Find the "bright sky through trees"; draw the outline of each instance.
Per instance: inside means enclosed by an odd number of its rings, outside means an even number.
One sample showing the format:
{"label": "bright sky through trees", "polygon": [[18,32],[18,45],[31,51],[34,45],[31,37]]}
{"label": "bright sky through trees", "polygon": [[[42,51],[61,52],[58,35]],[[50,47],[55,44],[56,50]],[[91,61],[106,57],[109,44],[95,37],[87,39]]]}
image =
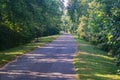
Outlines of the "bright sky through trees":
{"label": "bright sky through trees", "polygon": [[62,0],[62,2],[63,2],[65,7],[69,6],[68,5],[69,0]]}

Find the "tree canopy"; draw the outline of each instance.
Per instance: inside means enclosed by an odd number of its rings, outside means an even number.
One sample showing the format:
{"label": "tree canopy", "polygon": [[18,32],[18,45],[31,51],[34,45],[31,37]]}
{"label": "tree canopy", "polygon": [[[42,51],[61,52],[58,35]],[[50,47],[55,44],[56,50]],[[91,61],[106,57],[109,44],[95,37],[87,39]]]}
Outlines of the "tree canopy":
{"label": "tree canopy", "polygon": [[59,5],[61,4],[59,0],[0,0],[0,50],[5,49],[12,47],[13,47],[19,44],[28,42],[34,38],[41,36],[57,34],[58,33],[60,29],[59,25],[61,24],[61,19],[62,11],[60,9],[61,6]]}
{"label": "tree canopy", "polygon": [[[120,4],[120,0],[70,0],[70,2],[68,8],[68,14],[70,17],[74,26],[73,26],[74,30],[78,35],[80,37],[84,38],[84,39],[93,43],[99,47],[100,48],[106,51],[111,55],[117,57],[117,62],[120,66]],[[73,30],[73,29],[71,30],[72,32]]]}

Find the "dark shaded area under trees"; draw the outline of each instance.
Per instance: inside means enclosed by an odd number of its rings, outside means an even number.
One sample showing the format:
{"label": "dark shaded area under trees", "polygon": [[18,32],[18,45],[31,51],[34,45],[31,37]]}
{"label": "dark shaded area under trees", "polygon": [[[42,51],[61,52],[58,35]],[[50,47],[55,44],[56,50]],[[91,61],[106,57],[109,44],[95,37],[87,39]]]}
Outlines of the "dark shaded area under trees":
{"label": "dark shaded area under trees", "polygon": [[60,29],[59,25],[61,24],[61,19],[62,11],[60,11],[60,4],[61,4],[59,0],[0,0],[0,50],[2,50],[10,48],[18,45],[21,44],[28,42],[37,37],[49,35],[58,34]]}

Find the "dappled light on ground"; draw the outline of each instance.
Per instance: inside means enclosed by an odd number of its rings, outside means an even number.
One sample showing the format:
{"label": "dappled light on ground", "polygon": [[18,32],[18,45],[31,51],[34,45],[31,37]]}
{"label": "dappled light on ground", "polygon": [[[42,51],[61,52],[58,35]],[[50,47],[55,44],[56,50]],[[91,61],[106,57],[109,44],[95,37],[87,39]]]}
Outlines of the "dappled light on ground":
{"label": "dappled light on ground", "polygon": [[116,67],[114,62],[113,59],[115,59],[107,55],[106,54],[106,53],[98,49],[94,46],[89,44],[89,43],[82,40],[77,40],[80,41],[79,48],[78,47],[79,51],[78,54],[74,60],[74,62],[76,69],[77,72],[80,80],[120,80],[120,75],[117,75],[117,67]]}
{"label": "dappled light on ground", "polygon": [[[106,78],[110,79],[111,80],[118,80],[118,77],[120,80],[119,75],[115,75],[107,74],[95,74],[95,76]],[[114,76],[114,77],[113,78],[113,76]]]}
{"label": "dappled light on ground", "polygon": [[51,36],[41,37],[39,38],[39,42],[36,43],[34,39],[31,43],[26,44],[13,48],[3,51],[0,52],[0,67],[1,67],[10,61],[15,59],[16,57],[28,52],[33,50],[38,47],[40,48],[41,46],[46,45],[44,44],[52,41],[58,37],[58,35],[53,35],[55,36]]}
{"label": "dappled light on ground", "polygon": [[32,51],[27,54],[25,54],[14,61],[15,62],[10,63],[4,67],[0,70],[0,79],[3,80],[76,80],[76,73],[73,65],[73,61],[74,53],[76,52],[77,48],[76,42],[70,34],[66,34],[61,36],[56,40],[54,40],[54,42],[46,44],[44,47],[38,48],[33,51]]}
{"label": "dappled light on ground", "polygon": [[11,75],[17,75],[15,76],[21,75],[22,76],[26,75],[30,77],[35,79],[37,77],[38,78],[42,78],[40,77],[45,78],[56,79],[60,79],[61,77],[61,80],[64,78],[65,79],[69,78],[68,77],[72,79],[70,80],[72,80],[73,77],[75,77],[71,74],[65,74],[56,72],[48,73],[44,73],[34,72],[28,71],[23,71],[22,70],[20,71],[5,72],[0,72],[0,73],[10,75],[6,77],[11,77],[9,78],[14,79],[16,78]]}

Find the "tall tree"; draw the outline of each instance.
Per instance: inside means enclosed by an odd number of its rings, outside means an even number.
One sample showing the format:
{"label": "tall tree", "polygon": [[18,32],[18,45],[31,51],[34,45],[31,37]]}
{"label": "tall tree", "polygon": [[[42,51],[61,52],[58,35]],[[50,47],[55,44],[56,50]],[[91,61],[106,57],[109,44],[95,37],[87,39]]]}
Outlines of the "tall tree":
{"label": "tall tree", "polygon": [[120,65],[120,33],[120,4],[120,0],[88,0],[71,0],[68,8],[69,16],[70,16],[73,23],[73,24],[77,24],[75,26],[75,30],[76,30],[78,35],[83,38],[95,44],[102,49],[109,52],[109,54],[114,55],[112,56],[117,56],[117,63]]}
{"label": "tall tree", "polygon": [[60,9],[61,6],[59,5],[61,4],[59,0],[19,0],[21,1],[15,0],[0,0],[0,46],[0,50],[16,46],[16,45],[28,42],[32,40],[33,38],[45,35],[49,35],[56,34],[58,33],[60,28],[59,26],[61,21],[61,17],[62,13]]}

